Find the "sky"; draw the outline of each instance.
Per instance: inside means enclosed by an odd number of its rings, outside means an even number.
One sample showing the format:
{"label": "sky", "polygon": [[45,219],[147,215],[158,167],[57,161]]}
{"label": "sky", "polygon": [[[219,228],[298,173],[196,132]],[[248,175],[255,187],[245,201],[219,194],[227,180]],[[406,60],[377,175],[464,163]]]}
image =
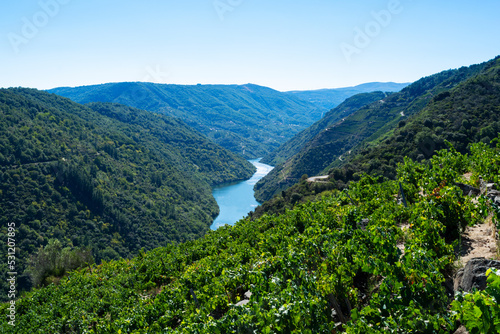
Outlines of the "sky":
{"label": "sky", "polygon": [[422,77],[445,70],[487,61],[500,54],[500,0],[473,1],[469,0],[357,0],[351,1],[329,0],[79,0],[18,0],[0,2],[0,87],[27,87],[47,89],[63,86],[79,86],[111,82],[138,81],[173,84],[239,84],[254,83],[281,91],[347,87],[368,82],[413,82]]}

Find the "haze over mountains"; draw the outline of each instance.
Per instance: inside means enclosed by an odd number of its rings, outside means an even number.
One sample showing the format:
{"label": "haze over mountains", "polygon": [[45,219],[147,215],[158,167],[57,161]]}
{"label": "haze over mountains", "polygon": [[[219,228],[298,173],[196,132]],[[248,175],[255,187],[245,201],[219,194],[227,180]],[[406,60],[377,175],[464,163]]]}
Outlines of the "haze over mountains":
{"label": "haze over mountains", "polygon": [[387,92],[398,92],[410,84],[408,83],[396,83],[390,82],[386,83],[378,82],[374,82],[357,85],[358,86],[330,89],[311,90],[301,91],[293,91],[285,92],[301,99],[312,103],[322,109],[330,110],[336,107],[350,97],[362,93],[366,93],[378,91]]}
{"label": "haze over mountains", "polygon": [[116,102],[149,111],[161,113],[179,118],[220,145],[249,159],[261,157],[269,153],[295,134],[319,119],[323,111],[312,104],[295,97],[268,88],[250,84],[246,85],[204,85],[190,86],[143,83],[118,83],[70,88],[57,88],[49,91],[67,97],[78,103],[101,102]]}

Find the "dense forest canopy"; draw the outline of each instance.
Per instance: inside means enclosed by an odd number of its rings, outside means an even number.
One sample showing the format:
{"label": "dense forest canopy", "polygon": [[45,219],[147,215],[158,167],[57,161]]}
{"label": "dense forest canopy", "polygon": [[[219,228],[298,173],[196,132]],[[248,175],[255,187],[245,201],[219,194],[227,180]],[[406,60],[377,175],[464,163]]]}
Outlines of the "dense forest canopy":
{"label": "dense forest canopy", "polygon": [[78,103],[101,102],[115,102],[154,112],[162,113],[182,119],[185,123],[199,131],[220,145],[249,159],[260,158],[269,153],[297,133],[320,119],[324,110],[308,102],[291,95],[279,92],[269,88],[250,84],[244,85],[200,85],[190,86],[132,82],[128,83],[113,83],[101,85],[71,88],[61,87],[49,91],[69,98]]}
{"label": "dense forest canopy", "polygon": [[[500,310],[494,300],[500,292],[500,272],[489,271],[488,288],[480,293],[455,295],[446,283],[453,274],[454,246],[464,226],[482,222],[490,212],[500,214],[483,197],[473,198],[465,195],[455,182],[466,182],[477,187],[479,177],[499,181],[500,165],[500,147],[491,148],[481,142],[474,146],[470,156],[460,154],[452,148],[441,151],[431,159],[431,166],[406,159],[398,168],[396,181],[381,181],[366,175],[345,190],[324,193],[319,201],[302,204],[279,216],[266,216],[254,221],[242,220],[234,226],[225,226],[197,240],[156,249],[133,258],[108,262],[73,272],[58,284],[35,290],[17,301],[17,327],[0,324],[3,334],[35,328],[43,332],[64,333],[78,332],[101,333],[329,333],[452,333],[461,322],[480,333],[483,328],[500,329]],[[479,312],[493,321],[484,322],[471,315]],[[406,206],[402,203],[400,181],[406,197]],[[473,176],[467,181],[462,175],[467,172]],[[5,303],[0,309],[3,313],[8,308]]]}
{"label": "dense forest canopy", "polygon": [[[120,105],[99,103],[83,106],[56,95],[31,89],[0,89],[0,221],[3,231],[11,221],[18,227],[18,266],[20,288],[28,288],[30,283],[24,272],[29,258],[53,239],[59,240],[62,247],[90,247],[96,261],[127,257],[137,253],[141,248],[150,249],[197,238],[206,233],[219,211],[211,192],[212,185],[249,178],[255,169],[250,163],[214,143],[176,119]],[[6,244],[2,242],[2,251],[6,251]]]}
{"label": "dense forest canopy", "polygon": [[[315,136],[304,143],[303,133],[299,134],[275,152],[265,157],[264,161],[274,161],[281,163],[255,186],[257,199],[261,201],[267,200],[298,182],[304,173],[311,176],[329,173],[330,168],[346,164],[360,148],[371,142],[378,142],[390,135],[398,128],[420,116],[428,105],[446,99],[461,83],[479,81],[489,82],[488,86],[481,89],[469,86],[468,90],[460,94],[457,101],[478,101],[471,107],[478,108],[485,107],[481,114],[472,113],[480,118],[481,126],[487,126],[490,121],[497,121],[497,114],[491,106],[495,106],[495,84],[498,80],[494,68],[498,66],[497,60],[454,70],[449,70],[421,79],[398,92],[360,107],[339,121],[338,117],[349,105],[352,99],[354,103],[363,96],[354,96],[325,116],[333,121],[325,123],[322,119],[310,128],[316,130]],[[468,106],[463,107],[458,109],[440,108],[443,121],[439,122],[438,136],[443,137],[443,133],[455,133],[444,136],[454,143],[469,143],[481,139],[474,133],[472,138],[467,136],[459,140],[451,137],[462,135],[454,131],[460,129],[445,119],[457,119],[456,112],[469,113]],[[411,158],[417,158],[418,154],[423,154],[424,158],[429,158],[435,149],[443,148],[443,140],[438,140],[431,150],[423,148],[423,142],[429,140],[427,130],[419,134],[417,148],[412,144],[404,147],[406,153],[410,147],[420,152]],[[399,154],[403,144],[399,137],[400,146],[393,148],[394,153],[400,157],[388,163],[391,172],[387,171],[383,175],[394,178],[395,164],[401,161],[405,154]],[[292,156],[282,163],[279,157],[287,157],[285,152],[294,152]],[[375,165],[377,159],[372,159],[371,165]],[[411,141],[417,133],[412,131]],[[358,172],[370,171],[362,168]],[[489,102],[485,100],[491,97],[494,99]],[[359,158],[364,159],[366,151]],[[473,127],[478,130],[479,123]],[[460,144],[459,150],[464,150]]]}

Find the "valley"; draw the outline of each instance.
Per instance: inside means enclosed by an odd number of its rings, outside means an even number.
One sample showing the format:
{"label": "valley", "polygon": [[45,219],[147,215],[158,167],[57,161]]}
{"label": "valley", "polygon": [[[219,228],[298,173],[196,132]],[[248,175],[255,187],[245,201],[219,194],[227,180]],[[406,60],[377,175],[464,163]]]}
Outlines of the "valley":
{"label": "valley", "polygon": [[49,91],[69,98],[78,103],[103,102],[115,102],[145,110],[177,117],[221,146],[248,159],[256,159],[269,153],[296,133],[321,118],[321,114],[325,111],[306,101],[265,87],[250,84],[246,85],[206,85],[186,86],[131,82],[69,88],[57,88]]}
{"label": "valley", "polygon": [[249,1],[235,0],[173,1],[101,1],[37,0],[1,2],[0,142],[0,334],[480,334],[500,334],[500,102],[499,1]]}
{"label": "valley", "polygon": [[[210,232],[200,239],[140,253],[137,257],[95,265],[72,273],[58,284],[33,291],[17,301],[17,325],[22,328],[37,327],[45,331],[83,331],[86,327],[101,333],[132,332],[160,332],[166,328],[173,333],[226,331],[230,332],[259,331],[289,332],[312,328],[319,333],[342,331],[349,333],[384,332],[389,326],[424,332],[450,333],[455,331],[461,322],[471,328],[481,326],[475,317],[466,317],[476,304],[449,282],[455,257],[452,242],[459,238],[461,229],[469,225],[483,224],[490,214],[498,218],[498,213],[475,195],[466,195],[453,183],[466,181],[461,177],[467,172],[472,174],[472,184],[480,175],[498,182],[500,159],[499,150],[478,142],[471,147],[471,156],[463,155],[452,149],[439,151],[431,160],[432,166],[408,160],[398,167],[398,179],[402,184],[408,203],[408,208],[398,202],[399,181],[381,181],[368,175],[351,183],[346,191],[333,191],[314,201],[299,205],[279,216],[265,216],[253,221],[240,221],[234,227],[226,226]],[[498,294],[499,272],[490,270],[482,277],[488,276],[488,289],[475,293],[477,300],[489,300]],[[498,309],[493,302],[482,309],[497,320]],[[12,332],[6,324],[0,324],[3,333]],[[500,262],[488,261],[493,266],[500,266]],[[456,281],[456,287],[467,283]],[[405,244],[404,252],[397,246]],[[473,204],[481,200],[481,207]]]}
{"label": "valley", "polygon": [[252,211],[261,204],[257,202],[254,196],[254,185],[261,179],[271,171],[273,167],[260,162],[260,159],[250,160],[250,161],[257,169],[255,173],[250,179],[230,184],[217,186],[213,190],[213,195],[218,204],[220,213],[212,224],[211,229],[214,230],[226,224],[233,225],[238,221],[244,218]]}
{"label": "valley", "polygon": [[[134,256],[141,249],[148,250],[174,242],[181,242],[198,238],[206,233],[219,211],[210,189],[219,184],[248,179],[255,172],[255,167],[244,159],[218,146],[176,119],[116,104],[94,103],[85,107],[55,95],[31,89],[0,89],[0,194],[1,222],[3,227],[12,222],[19,226],[19,236],[23,241],[18,254],[19,290],[29,289],[31,284],[29,268],[31,258],[52,240],[60,242],[63,249],[90,249],[96,262]],[[46,278],[55,274],[50,268],[43,274]],[[4,243],[1,251],[7,251]]]}
{"label": "valley", "polygon": [[[0,332],[12,333],[35,327],[46,333],[140,333],[313,332],[379,333],[391,328],[402,328],[404,332],[453,333],[460,325],[477,326],[467,315],[476,306],[469,293],[479,294],[482,301],[498,295],[499,272],[487,270],[477,279],[489,283],[476,292],[465,287],[462,278],[470,274],[458,270],[461,256],[466,260],[469,238],[473,254],[487,254],[489,266],[499,268],[497,234],[500,216],[496,190],[500,181],[500,56],[486,62],[430,75],[410,84],[374,83],[343,89],[283,93],[258,85],[166,85],[147,83],[121,83],[54,89],[48,92],[25,88],[0,89],[0,223],[5,234],[10,223],[16,226],[19,297],[16,301],[16,328],[0,322]],[[493,318],[500,314],[492,303],[481,310]],[[5,280],[1,290],[10,291],[12,285]],[[333,97],[348,94],[340,105]],[[7,313],[6,293],[0,310]],[[484,243],[489,252],[476,253]],[[4,242],[2,252],[9,252]]]}

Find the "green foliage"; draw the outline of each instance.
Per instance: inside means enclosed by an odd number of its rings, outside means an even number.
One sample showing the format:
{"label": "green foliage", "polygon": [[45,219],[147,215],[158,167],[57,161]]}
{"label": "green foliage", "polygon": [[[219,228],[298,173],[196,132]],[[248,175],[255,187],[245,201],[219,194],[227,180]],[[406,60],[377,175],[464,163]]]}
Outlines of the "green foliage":
{"label": "green foliage", "polygon": [[359,133],[369,133],[358,128],[347,130],[343,128],[346,123],[342,120],[353,114],[366,112],[365,106],[385,98],[387,94],[379,92],[354,95],[336,108],[327,113],[322,119],[298,134],[275,151],[263,158],[263,162],[277,165],[268,175],[256,184],[255,189],[256,198],[261,201],[268,200],[281,191],[298,182],[303,174],[316,175],[326,168],[330,163],[340,155],[348,152],[348,141],[359,140]]}
{"label": "green foliage", "polygon": [[[437,87],[438,91],[445,89],[449,93],[441,98],[430,99],[427,93],[423,97],[428,103],[421,108],[418,113],[408,119],[405,125],[395,130],[382,139],[366,142],[352,151],[357,152],[340,167],[338,163],[332,165],[328,173],[335,176],[337,183],[344,184],[356,179],[357,172],[365,172],[375,175],[380,175],[390,179],[395,177],[396,164],[408,157],[416,161],[429,160],[437,151],[447,148],[450,143],[459,153],[466,153],[470,144],[480,142],[487,137],[495,138],[500,130],[499,110],[500,102],[500,59],[498,58],[480,65],[476,65],[466,69],[457,70]],[[423,125],[427,119],[432,120],[433,127]],[[414,89],[413,84],[406,89]]]}
{"label": "green foliage", "polygon": [[[83,231],[109,259],[134,250],[139,254],[132,258],[106,261],[71,272],[59,282],[25,293],[16,302],[16,328],[0,322],[1,333],[22,333],[34,328],[43,333],[229,333],[329,333],[343,331],[350,333],[447,333],[455,331],[458,319],[475,331],[498,331],[498,276],[490,274],[488,290],[457,298],[452,311],[447,308],[450,298],[443,284],[450,274],[455,258],[453,247],[463,228],[484,218],[490,209],[482,198],[477,206],[455,186],[465,172],[472,172],[472,185],[480,176],[486,179],[495,178],[498,148],[480,144],[471,145],[470,154],[464,154],[467,140],[447,133],[457,126],[482,138],[493,138],[496,124],[484,131],[473,128],[494,119],[496,113],[479,109],[491,100],[495,104],[497,84],[498,64],[494,61],[488,64],[429,77],[407,88],[406,94],[417,98],[437,85],[459,86],[449,91],[436,91],[428,108],[379,141],[383,154],[371,160],[351,160],[362,162],[363,169],[352,164],[331,173],[340,183],[310,183],[303,179],[268,206],[282,215],[253,217],[208,233],[202,238],[191,240],[196,234],[195,223],[210,219],[211,202],[204,202],[203,194],[209,190],[210,170],[187,162],[181,171],[167,161],[182,161],[168,150],[154,145],[162,134],[151,124],[150,130],[128,124],[118,129],[115,120],[120,118],[116,105],[90,105],[94,110],[59,99],[60,107],[47,105],[48,96],[27,90],[14,99],[11,91],[0,91],[4,120],[21,123],[17,127],[3,125],[0,146],[4,161],[0,176],[2,194],[20,209],[19,240],[29,241],[19,249],[39,249],[50,239],[59,239],[62,247],[85,245]],[[435,116],[444,105],[450,110],[461,105],[479,117],[466,121],[450,114]],[[419,144],[422,153],[412,152],[407,159],[390,152],[392,142],[407,143],[412,151]],[[29,130],[55,137],[58,141],[42,140]],[[400,204],[400,181],[409,206]],[[70,131],[81,138],[78,143],[68,139]],[[484,75],[458,83],[480,70]],[[425,98],[411,107],[421,111]],[[46,144],[38,153],[35,139]],[[94,154],[78,154],[80,146]],[[476,315],[484,316],[487,321],[473,320]],[[5,315],[8,305],[2,304],[0,309]],[[47,249],[59,249],[54,241]],[[124,109],[125,120],[133,114]],[[335,186],[346,187],[343,191],[331,189]],[[441,145],[448,150],[434,152]],[[60,217],[52,223],[47,217]],[[67,107],[73,113],[61,113]],[[456,115],[466,115],[458,108]],[[181,185],[169,182],[171,177]]]}
{"label": "green foliage", "polygon": [[498,138],[495,139],[496,143],[496,149],[491,149],[491,146],[482,142],[471,145],[470,150],[473,158],[474,164],[474,172],[472,176],[472,180],[479,184],[479,178],[483,178],[484,181],[489,182],[499,182],[500,166],[500,142],[498,142]]}
{"label": "green foliage", "polygon": [[78,248],[71,249],[70,247],[63,248],[61,242],[56,239],[51,239],[45,247],[40,247],[39,251],[30,260],[27,270],[32,280],[34,286],[46,285],[49,278],[60,278],[70,271],[78,268],[84,265],[88,265],[93,264],[94,261],[90,249]]}
{"label": "green foliage", "polygon": [[[176,119],[119,105],[99,103],[83,106],[52,94],[29,89],[2,89],[0,95],[0,230],[4,232],[8,222],[15,222],[19,241],[16,268],[19,273],[18,287],[21,291],[31,287],[29,276],[24,271],[30,258],[51,239],[58,239],[63,247],[90,247],[97,262],[136,254],[143,247],[147,250],[170,243],[194,239],[206,233],[219,210],[211,192],[212,185],[249,178],[255,169],[250,163],[215,144]],[[1,242],[2,255],[7,253],[6,242]],[[0,293],[0,300],[4,300],[7,293]]]}
{"label": "green foliage", "polygon": [[244,85],[200,85],[192,86],[170,85],[138,82],[134,83],[118,83],[72,88],[57,88],[49,91],[70,98],[78,103],[101,102],[114,102],[149,111],[166,114],[181,119],[189,125],[202,133],[224,148],[250,159],[260,158],[277,148],[282,143],[321,118],[322,110],[312,104],[288,94],[282,93],[268,88],[250,84]]}
{"label": "green foliage", "polygon": [[[465,199],[457,187],[440,183],[454,181],[466,166],[475,166],[471,157],[452,150],[437,153],[433,161],[452,170],[438,172],[443,168],[408,161],[398,169],[400,181],[418,187],[427,186],[410,196],[408,208],[398,202],[399,181],[385,181],[369,175],[361,175],[359,182],[352,182],[347,190],[325,194],[314,202],[297,203],[294,208],[278,216],[265,215],[255,220],[242,220],[232,227],[226,226],[208,233],[200,239],[139,253],[135,258],[106,262],[72,272],[57,285],[51,285],[28,293],[17,301],[17,331],[33,327],[45,332],[133,333],[169,332],[174,333],[329,333],[343,331],[350,333],[449,333],[456,329],[457,311],[450,313],[447,308],[450,298],[443,284],[449,274],[455,259],[453,248],[454,231],[462,227],[479,209]],[[497,309],[486,294],[484,298],[469,299],[487,307],[493,320],[498,318]],[[485,293],[498,298],[498,281],[490,278],[490,288]],[[14,332],[11,327],[0,323],[0,331],[7,333]],[[239,305],[248,290],[253,294],[245,304]],[[401,224],[408,226],[408,230],[402,231]],[[425,179],[437,173],[433,180]],[[0,313],[8,306],[2,305]]]}
{"label": "green foliage", "polygon": [[[255,186],[258,200],[267,200],[298,182],[297,177],[305,173],[309,175],[332,175],[332,181],[337,188],[342,189],[351,181],[356,181],[364,173],[395,180],[397,164],[402,162],[406,156],[416,161],[428,160],[438,151],[447,147],[447,142],[451,143],[459,153],[465,153],[469,144],[482,141],[488,143],[500,130],[500,60],[497,58],[483,64],[442,72],[415,82],[401,91],[388,96],[379,101],[359,107],[355,112],[333,126],[321,126],[313,138],[308,138],[305,143],[300,142],[301,133],[281,147],[296,154],[278,166]],[[297,153],[290,145],[295,146],[301,151]]]}
{"label": "green foliage", "polygon": [[298,153],[313,139],[324,130],[335,125],[339,121],[355,112],[366,105],[382,99],[388,95],[380,91],[375,91],[370,93],[361,93],[348,97],[340,102],[338,106],[328,112],[318,121],[306,129],[296,135],[291,139],[277,149],[267,155],[263,158],[262,162],[273,165],[277,165],[281,164],[294,155]]}
{"label": "green foliage", "polygon": [[470,333],[474,334],[479,333],[492,334],[500,332],[500,308],[499,304],[500,298],[500,273],[494,269],[489,269],[486,274],[488,278],[487,281],[487,288],[483,291],[477,291],[473,293],[458,293],[452,304],[452,309],[455,313],[455,319],[463,323]]}

